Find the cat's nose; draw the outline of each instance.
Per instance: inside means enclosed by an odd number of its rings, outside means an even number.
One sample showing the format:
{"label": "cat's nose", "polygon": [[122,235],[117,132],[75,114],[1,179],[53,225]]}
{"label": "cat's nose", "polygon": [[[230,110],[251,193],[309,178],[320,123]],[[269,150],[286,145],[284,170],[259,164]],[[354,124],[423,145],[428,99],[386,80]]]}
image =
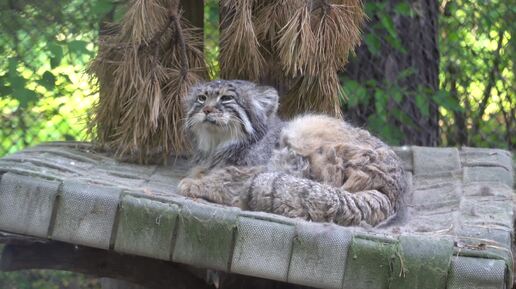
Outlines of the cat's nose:
{"label": "cat's nose", "polygon": [[212,106],[206,106],[201,110],[207,115],[211,113],[215,112],[215,108]]}

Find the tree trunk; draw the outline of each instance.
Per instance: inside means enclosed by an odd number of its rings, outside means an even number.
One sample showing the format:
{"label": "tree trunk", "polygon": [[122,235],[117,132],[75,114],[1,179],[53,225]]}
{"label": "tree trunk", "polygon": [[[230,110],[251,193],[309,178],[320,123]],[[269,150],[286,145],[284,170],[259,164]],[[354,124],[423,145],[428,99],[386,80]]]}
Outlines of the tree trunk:
{"label": "tree trunk", "polygon": [[[380,40],[365,42],[376,47],[369,47],[364,44],[358,49],[356,57],[348,64],[344,75],[361,84],[372,83],[384,90],[391,85],[398,86],[403,93],[403,99],[395,107],[411,119],[411,123],[403,122],[391,115],[387,117],[389,125],[399,127],[403,135],[402,144],[409,144],[429,146],[435,146],[439,144],[438,107],[432,99],[432,95],[438,90],[439,80],[439,56],[437,38],[437,30],[438,4],[437,0],[418,0],[414,1],[400,0],[372,0],[367,2],[367,7],[376,7],[364,32],[364,37],[372,37]],[[374,89],[370,89],[369,102],[352,109],[347,108],[346,117],[356,124],[362,126],[367,125],[368,118],[376,113]],[[391,98],[388,102],[390,109],[394,102]],[[419,93],[418,99],[425,98],[417,103],[415,99]],[[393,25],[388,24],[391,19]]]}

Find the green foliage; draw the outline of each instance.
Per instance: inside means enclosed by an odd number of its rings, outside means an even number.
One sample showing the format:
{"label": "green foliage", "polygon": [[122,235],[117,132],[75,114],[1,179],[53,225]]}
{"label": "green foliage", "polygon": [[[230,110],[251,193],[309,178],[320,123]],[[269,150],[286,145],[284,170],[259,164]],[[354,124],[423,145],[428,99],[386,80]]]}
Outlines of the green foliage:
{"label": "green foliage", "polygon": [[82,1],[74,0],[61,0],[57,1],[0,1],[0,50],[5,61],[0,62],[0,155],[18,150],[26,146],[45,141],[64,139],[84,139],[85,117],[88,109],[97,98],[84,75],[84,70],[88,62],[94,54],[99,21],[114,6],[109,0]]}
{"label": "green foliage", "polygon": [[204,17],[205,21],[204,30],[205,52],[206,59],[210,70],[210,78],[214,79],[218,78],[220,74],[219,55],[219,42],[220,38],[219,29],[219,25],[220,21],[219,16],[219,5],[218,1],[214,0],[206,0],[204,9]]}
{"label": "green foliage", "polygon": [[[101,3],[112,3],[106,0],[83,1],[73,0],[39,1],[18,0],[14,1],[0,0],[0,52],[2,56],[0,63],[0,156],[19,150],[27,146],[46,141],[67,139],[72,140],[85,138],[83,118],[96,97],[83,72],[88,62],[94,54],[99,21],[109,9]],[[99,289],[98,280],[67,272],[33,270],[16,273],[0,273],[0,289],[66,289],[70,288]],[[103,6],[104,10],[98,10]]]}
{"label": "green foliage", "polygon": [[[399,109],[408,101],[412,102],[423,118],[432,116],[431,104],[438,105],[439,112],[440,144],[446,146],[463,145],[489,147],[497,147],[514,150],[516,146],[516,98],[514,69],[516,56],[515,41],[516,22],[508,19],[516,19],[516,9],[509,2],[501,0],[486,1],[464,0],[451,1],[441,0],[439,4],[439,29],[438,38],[440,59],[434,59],[440,63],[439,74],[440,88],[435,92],[421,85],[409,92],[406,88],[408,79],[417,72],[418,66],[410,67],[399,72],[394,81],[368,79],[359,83],[346,78],[341,79],[347,100],[342,103],[347,111],[362,111],[366,116],[366,120],[359,120],[358,123],[365,123],[372,131],[392,144],[399,144],[403,138],[395,123],[416,128],[420,125],[415,118],[408,115]],[[408,52],[402,44],[399,27],[394,23],[402,17],[418,17],[420,7],[412,1],[400,1],[379,0],[366,2],[365,8],[370,20],[364,32],[364,44],[371,56],[372,67],[385,64],[375,62],[375,58],[384,57],[393,51],[402,55]],[[392,80],[393,75],[384,75]],[[409,43],[405,45],[417,45],[417,43]]]}
{"label": "green foliage", "polygon": [[466,144],[472,146],[501,147],[515,150],[516,146],[516,92],[514,71],[516,56],[515,42],[516,22],[509,19],[516,19],[516,11],[514,4],[507,1],[500,0],[486,1],[459,0],[446,2],[442,9],[440,40],[441,62],[441,88],[444,92],[444,104],[452,101],[451,105],[443,105],[441,110],[443,131],[442,136],[442,145],[451,145]]}
{"label": "green foliage", "polygon": [[33,270],[16,273],[6,273],[0,272],[0,288],[5,289],[79,289],[100,289],[100,282],[93,278],[78,274],[74,274],[69,272],[59,271]]}

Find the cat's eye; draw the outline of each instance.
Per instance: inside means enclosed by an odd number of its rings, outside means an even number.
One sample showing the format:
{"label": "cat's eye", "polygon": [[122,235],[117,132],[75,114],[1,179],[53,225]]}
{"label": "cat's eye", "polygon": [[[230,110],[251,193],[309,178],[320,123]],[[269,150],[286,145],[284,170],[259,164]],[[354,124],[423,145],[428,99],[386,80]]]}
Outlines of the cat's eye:
{"label": "cat's eye", "polygon": [[233,100],[233,96],[229,95],[223,95],[220,97],[220,101],[223,102],[228,102],[232,100]]}
{"label": "cat's eye", "polygon": [[197,97],[197,101],[201,103],[204,103],[205,102],[207,98],[206,95],[198,95]]}

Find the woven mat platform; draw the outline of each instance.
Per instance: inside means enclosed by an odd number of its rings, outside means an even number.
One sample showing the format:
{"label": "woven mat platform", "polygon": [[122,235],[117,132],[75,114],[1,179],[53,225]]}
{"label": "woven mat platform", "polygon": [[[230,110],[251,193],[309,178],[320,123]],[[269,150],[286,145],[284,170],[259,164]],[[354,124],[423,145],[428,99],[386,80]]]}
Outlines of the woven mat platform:
{"label": "woven mat platform", "polygon": [[182,263],[205,268],[322,288],[374,289],[379,288],[449,288],[511,288],[513,267],[511,248],[513,229],[513,161],[509,152],[494,149],[405,147],[395,149],[403,160],[410,177],[411,189],[405,200],[404,210],[399,217],[381,228],[342,227],[331,224],[319,224],[258,212],[248,212],[185,198],[175,194],[176,185],[188,169],[187,160],[181,158],[173,159],[168,166],[143,166],[118,162],[104,154],[95,152],[89,143],[63,142],[44,144],[0,159],[0,231],[54,240],[135,255]]}

